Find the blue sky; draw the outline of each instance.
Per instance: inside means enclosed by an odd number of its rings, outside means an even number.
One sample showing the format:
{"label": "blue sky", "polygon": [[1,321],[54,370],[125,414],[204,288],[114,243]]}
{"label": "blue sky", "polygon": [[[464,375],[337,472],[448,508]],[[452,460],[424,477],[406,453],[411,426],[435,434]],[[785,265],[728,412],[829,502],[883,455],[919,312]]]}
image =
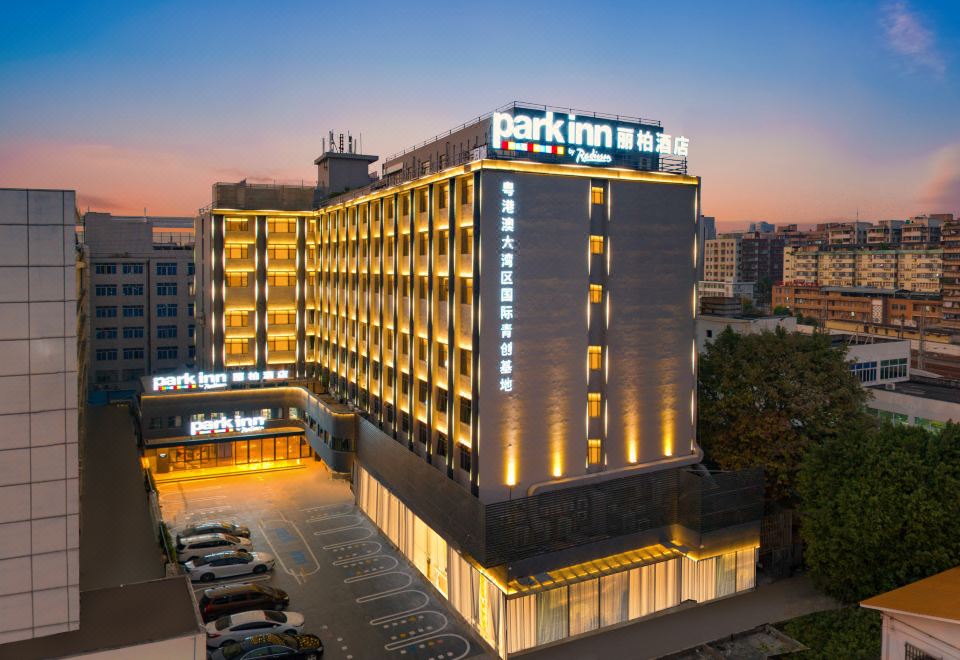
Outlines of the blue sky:
{"label": "blue sky", "polygon": [[314,180],[313,160],[328,129],[362,132],[364,150],[385,156],[514,99],[661,119],[669,131],[690,137],[690,170],[704,178],[704,209],[726,224],[758,219],[809,222],[859,215],[871,219],[927,212],[960,212],[960,2],[848,2],[524,3],[274,3],[268,12],[262,3],[23,3],[7,8],[0,35],[0,133],[0,186],[76,187],[82,203],[102,211],[189,214],[209,202],[210,185],[219,179]]}

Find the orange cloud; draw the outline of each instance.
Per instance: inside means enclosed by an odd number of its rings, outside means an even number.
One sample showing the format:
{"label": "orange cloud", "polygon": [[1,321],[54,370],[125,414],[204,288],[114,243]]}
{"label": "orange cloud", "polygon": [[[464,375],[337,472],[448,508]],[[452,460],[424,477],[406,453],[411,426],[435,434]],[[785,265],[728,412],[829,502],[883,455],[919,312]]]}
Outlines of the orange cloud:
{"label": "orange cloud", "polygon": [[931,177],[920,194],[920,200],[927,212],[953,212],[956,216],[960,211],[960,142],[947,146],[940,150],[934,158]]}

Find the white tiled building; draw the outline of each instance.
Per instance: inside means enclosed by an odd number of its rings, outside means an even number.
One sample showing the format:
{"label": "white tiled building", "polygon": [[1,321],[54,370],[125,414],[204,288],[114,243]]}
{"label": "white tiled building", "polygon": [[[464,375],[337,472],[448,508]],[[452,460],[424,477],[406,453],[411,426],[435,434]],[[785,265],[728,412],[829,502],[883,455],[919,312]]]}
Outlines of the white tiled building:
{"label": "white tiled building", "polygon": [[76,629],[79,623],[79,511],[75,231],[76,215],[74,191],[0,189],[0,424],[3,430],[0,434],[0,643]]}

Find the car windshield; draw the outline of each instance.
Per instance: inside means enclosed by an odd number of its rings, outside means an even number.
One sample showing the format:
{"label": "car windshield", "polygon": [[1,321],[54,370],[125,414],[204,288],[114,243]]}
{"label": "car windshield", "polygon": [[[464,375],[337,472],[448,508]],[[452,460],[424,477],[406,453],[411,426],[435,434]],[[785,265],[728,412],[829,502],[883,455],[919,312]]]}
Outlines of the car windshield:
{"label": "car windshield", "polygon": [[195,558],[191,560],[194,566],[203,566],[208,564],[212,556],[200,556]]}
{"label": "car windshield", "polygon": [[286,615],[281,612],[275,611],[264,611],[265,618],[272,621],[279,623],[286,623],[287,619]]}
{"label": "car windshield", "polygon": [[215,625],[216,630],[223,630],[230,627],[232,620],[230,616],[225,616],[216,620]]}
{"label": "car windshield", "polygon": [[230,534],[223,534],[224,538],[232,543],[240,543],[239,539],[235,536]]}

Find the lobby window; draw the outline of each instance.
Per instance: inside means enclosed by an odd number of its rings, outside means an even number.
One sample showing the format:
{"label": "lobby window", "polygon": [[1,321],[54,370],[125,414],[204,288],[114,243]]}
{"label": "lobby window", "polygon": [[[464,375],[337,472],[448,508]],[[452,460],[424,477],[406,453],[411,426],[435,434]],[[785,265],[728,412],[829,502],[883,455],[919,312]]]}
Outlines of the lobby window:
{"label": "lobby window", "polygon": [[462,444],[459,447],[459,464],[461,469],[469,472],[471,469],[471,448]]}
{"label": "lobby window", "polygon": [[459,398],[459,418],[460,422],[467,425],[471,424],[472,409],[471,404],[471,400],[461,396]]}
{"label": "lobby window", "polygon": [[95,265],[95,274],[101,275],[108,274],[116,274],[117,270],[117,263],[100,263]]}
{"label": "lobby window", "polygon": [[124,284],[122,287],[122,294],[125,296],[132,296],[139,297],[144,295],[144,284]]}
{"label": "lobby window", "polygon": [[229,355],[239,355],[246,354],[248,349],[248,339],[225,339],[225,345],[226,353]]}
{"label": "lobby window", "polygon": [[144,305],[123,305],[123,317],[127,318],[144,317]]}
{"label": "lobby window", "polygon": [[173,339],[177,337],[177,325],[157,325],[157,339]]}
{"label": "lobby window", "polygon": [[116,285],[95,285],[95,296],[117,296],[117,289]]}
{"label": "lobby window", "polygon": [[225,315],[225,327],[246,327],[249,322],[249,314],[246,312],[232,312]]}
{"label": "lobby window", "polygon": [[176,359],[178,356],[178,348],[175,346],[169,346],[165,347],[157,347],[157,359],[163,360],[164,359]]}
{"label": "lobby window", "polygon": [[144,358],[144,348],[123,348],[123,359],[128,360],[139,360]]}
{"label": "lobby window", "polygon": [[602,346],[588,346],[589,368],[592,370],[598,370],[602,368]]}
{"label": "lobby window", "polygon": [[249,232],[249,219],[241,218],[226,218],[226,230],[230,231]]}
{"label": "lobby window", "polygon": [[438,253],[440,256],[444,256],[447,254],[447,250],[449,239],[450,234],[449,230],[441,230],[439,233],[439,238]]}
{"label": "lobby window", "polygon": [[598,284],[590,284],[590,303],[601,303],[603,298],[603,289],[602,285]]}
{"label": "lobby window", "polygon": [[95,354],[95,359],[98,361],[112,361],[117,359],[117,355],[118,353],[117,349],[96,349]]}
{"label": "lobby window", "polygon": [[600,393],[592,393],[588,393],[588,413],[590,418],[598,418],[601,414],[601,397]]}
{"label": "lobby window", "polygon": [[133,327],[123,327],[123,339],[136,339],[144,337],[144,327],[140,326]]}
{"label": "lobby window", "polygon": [[250,256],[250,247],[247,245],[230,245],[225,248],[225,256],[229,259],[248,259]]}
{"label": "lobby window", "polygon": [[158,304],[156,308],[157,313],[157,317],[176,317],[178,312],[177,304],[171,304]]}
{"label": "lobby window", "polygon": [[156,283],[156,291],[158,296],[176,296],[177,294],[178,288],[176,283]]}
{"label": "lobby window", "polygon": [[156,264],[156,276],[173,276],[177,275],[177,262],[160,262]]}
{"label": "lobby window", "polygon": [[587,441],[588,445],[587,449],[588,453],[587,457],[589,465],[600,465],[602,458],[601,440],[596,438],[592,438]]}
{"label": "lobby window", "polygon": [[592,254],[603,254],[604,250],[604,236],[591,235],[590,240],[590,249]]}
{"label": "lobby window", "polygon": [[472,278],[462,278],[460,284],[460,303],[468,305],[472,304],[473,300],[473,282]]}
{"label": "lobby window", "polygon": [[473,227],[466,227],[460,229],[460,254],[464,255],[468,255],[472,253],[473,233]]}
{"label": "lobby window", "polygon": [[122,265],[122,273],[126,275],[129,274],[144,274],[144,267],[142,263],[128,263]]}
{"label": "lobby window", "polygon": [[459,352],[460,359],[459,360],[459,371],[460,375],[468,377],[471,375],[472,359],[472,351],[461,349]]}
{"label": "lobby window", "polygon": [[591,200],[592,204],[597,205],[604,203],[604,191],[603,187],[599,186],[591,186]]}
{"label": "lobby window", "polygon": [[226,282],[226,286],[233,288],[247,287],[249,284],[249,273],[227,273],[225,277]]}
{"label": "lobby window", "polygon": [[274,274],[268,274],[267,280],[269,285],[281,287],[288,286],[294,286],[296,283],[296,273],[276,273]]}
{"label": "lobby window", "polygon": [[110,328],[97,328],[95,334],[96,339],[117,339],[117,327],[112,327]]}
{"label": "lobby window", "polygon": [[113,318],[117,316],[117,306],[97,306],[95,312],[95,316],[98,318]]}

